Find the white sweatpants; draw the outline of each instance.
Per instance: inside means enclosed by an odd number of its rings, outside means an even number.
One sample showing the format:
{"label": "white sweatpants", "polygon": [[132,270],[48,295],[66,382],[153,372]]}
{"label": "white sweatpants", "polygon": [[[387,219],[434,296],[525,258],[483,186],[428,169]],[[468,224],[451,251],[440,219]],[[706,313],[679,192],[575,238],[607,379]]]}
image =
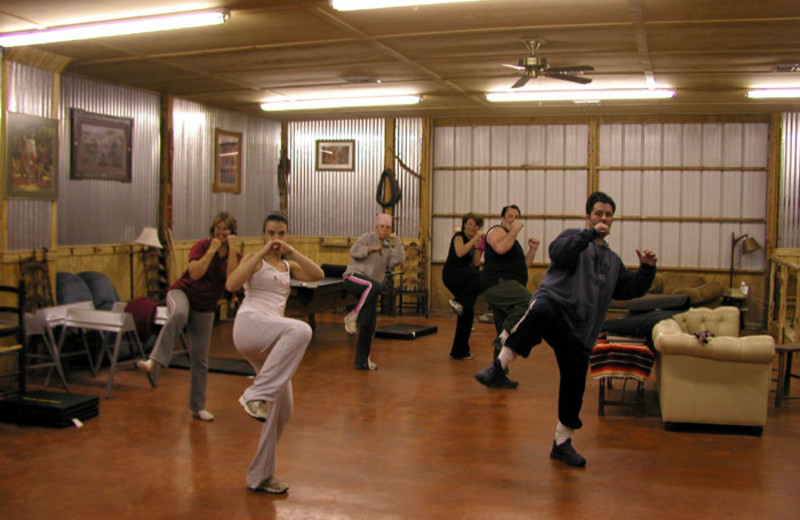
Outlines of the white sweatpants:
{"label": "white sweatpants", "polygon": [[291,379],[298,367],[312,336],[312,331],[309,325],[301,321],[283,317],[274,317],[261,314],[239,312],[234,320],[233,339],[236,348],[254,368],[256,375],[253,383],[243,394],[246,401],[261,400],[269,402],[270,406],[267,419],[263,426],[256,454],[250,465],[246,480],[247,486],[255,489],[275,473],[276,463],[275,453],[277,444],[293,410]]}

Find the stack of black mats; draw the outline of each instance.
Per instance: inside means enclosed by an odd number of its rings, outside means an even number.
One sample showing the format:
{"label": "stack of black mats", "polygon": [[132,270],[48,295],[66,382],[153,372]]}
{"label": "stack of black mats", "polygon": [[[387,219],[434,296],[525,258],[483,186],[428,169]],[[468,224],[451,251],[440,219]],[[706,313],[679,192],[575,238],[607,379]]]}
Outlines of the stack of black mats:
{"label": "stack of black mats", "polygon": [[43,390],[36,390],[8,398],[0,402],[0,421],[29,425],[55,427],[80,426],[82,422],[97,416],[99,412],[99,398],[95,396],[54,392]]}

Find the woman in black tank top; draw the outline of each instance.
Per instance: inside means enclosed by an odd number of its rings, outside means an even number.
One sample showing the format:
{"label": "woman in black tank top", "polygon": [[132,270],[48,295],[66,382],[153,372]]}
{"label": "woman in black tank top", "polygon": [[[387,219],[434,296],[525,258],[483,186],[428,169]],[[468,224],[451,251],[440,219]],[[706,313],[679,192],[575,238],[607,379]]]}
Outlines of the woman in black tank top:
{"label": "woman in black tank top", "polygon": [[483,217],[470,213],[463,217],[461,229],[456,232],[451,240],[448,255],[442,273],[443,283],[454,296],[449,302],[450,306],[458,316],[454,339],[450,354],[453,359],[459,360],[472,358],[469,343],[474,317],[474,305],[479,293],[480,272],[478,268],[481,253],[476,248],[483,235],[479,232],[483,222]]}

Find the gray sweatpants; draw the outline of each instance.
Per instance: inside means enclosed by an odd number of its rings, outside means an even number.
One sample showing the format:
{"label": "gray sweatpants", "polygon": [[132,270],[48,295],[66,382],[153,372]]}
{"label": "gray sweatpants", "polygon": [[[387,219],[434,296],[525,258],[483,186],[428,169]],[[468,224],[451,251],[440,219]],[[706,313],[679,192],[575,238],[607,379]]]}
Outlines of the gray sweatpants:
{"label": "gray sweatpants", "polygon": [[233,339],[235,347],[248,361],[256,372],[253,384],[243,392],[245,401],[262,400],[270,403],[268,417],[262,428],[256,454],[250,465],[246,479],[247,487],[256,488],[272,476],[276,468],[276,446],[293,410],[293,401],[291,379],[298,367],[312,336],[312,330],[308,324],[298,320],[282,317],[274,317],[256,313],[248,313],[239,312],[234,320]]}
{"label": "gray sweatpants", "polygon": [[181,289],[173,289],[167,292],[166,302],[170,313],[167,321],[160,332],[155,345],[149,357],[161,366],[168,366],[171,360],[174,345],[180,332],[187,326],[190,343],[190,359],[191,379],[189,408],[193,411],[203,410],[206,406],[206,397],[209,347],[214,321],[214,312],[205,313],[192,310],[186,294]]}

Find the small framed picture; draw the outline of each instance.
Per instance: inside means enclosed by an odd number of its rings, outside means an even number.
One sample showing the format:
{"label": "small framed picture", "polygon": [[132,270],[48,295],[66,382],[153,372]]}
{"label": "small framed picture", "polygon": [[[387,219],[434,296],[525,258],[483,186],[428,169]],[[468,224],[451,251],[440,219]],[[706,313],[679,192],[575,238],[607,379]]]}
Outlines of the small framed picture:
{"label": "small framed picture", "polygon": [[122,118],[92,113],[72,108],[71,131],[71,163],[70,178],[74,180],[85,179],[98,179],[128,182],[132,181],[131,165],[132,145],[131,140],[133,120],[129,118]]}
{"label": "small framed picture", "polygon": [[239,194],[241,190],[242,133],[227,131],[215,128],[215,172],[214,177],[213,192],[223,192]]}
{"label": "small framed picture", "polygon": [[319,171],[354,171],[355,140],[316,140],[316,169]]}
{"label": "small framed picture", "polygon": [[6,155],[6,197],[14,199],[26,199],[57,200],[58,120],[16,113],[8,112],[6,119],[7,144]]}

